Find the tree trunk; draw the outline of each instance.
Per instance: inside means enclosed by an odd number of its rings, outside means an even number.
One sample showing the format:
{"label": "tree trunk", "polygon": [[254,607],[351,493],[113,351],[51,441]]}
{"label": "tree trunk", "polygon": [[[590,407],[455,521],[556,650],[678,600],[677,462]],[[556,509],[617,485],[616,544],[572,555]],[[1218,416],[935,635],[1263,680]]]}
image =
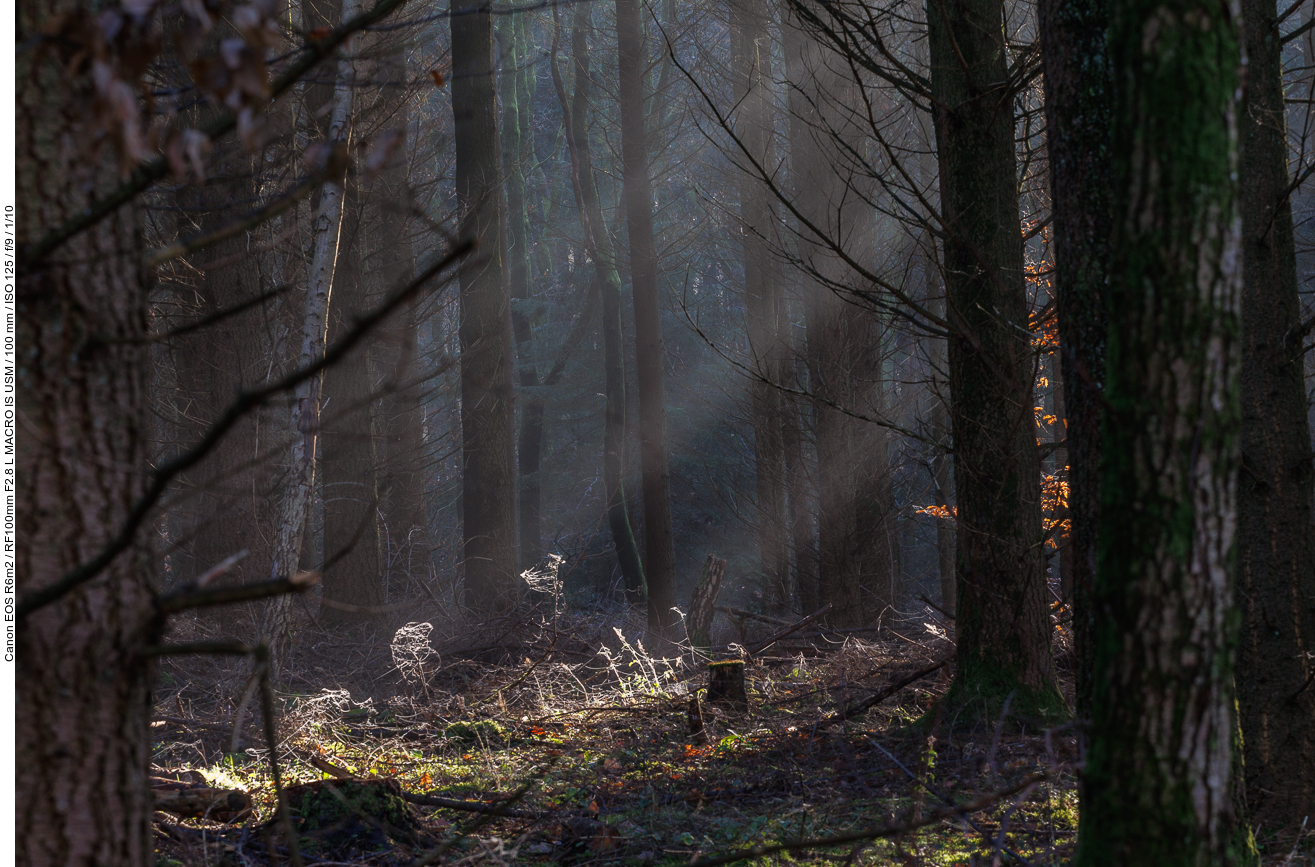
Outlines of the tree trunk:
{"label": "tree trunk", "polygon": [[[776,265],[771,248],[777,219],[775,199],[760,180],[745,171],[738,173],[746,316],[751,368],[757,377],[749,385],[754,434],[757,532],[761,573],[770,607],[779,614],[794,607],[790,567],[782,409],[784,399],[779,389],[785,355],[781,342],[783,313]],[[771,79],[772,59],[768,10],[758,0],[729,0],[735,101],[740,107],[737,129],[742,144],[762,166],[774,163]]]}
{"label": "tree trunk", "polygon": [[[268,452],[268,429],[279,430],[283,421],[260,409],[239,421],[194,470],[179,477],[170,494],[177,492],[179,505],[167,509],[169,537],[167,550],[174,577],[181,581],[193,580],[224,559],[245,549],[251,553],[219,581],[230,585],[262,579],[271,554],[266,529],[275,523],[275,486],[268,462],[253,462],[251,456]],[[268,369],[268,359],[275,349],[265,337],[260,311],[251,311],[175,338],[162,353],[176,378],[176,388],[157,388],[156,395],[164,414],[176,420],[166,440],[176,443],[194,443],[243,389],[262,381]],[[230,309],[270,288],[261,282],[261,262],[244,253],[263,238],[254,230],[215,245],[194,258],[203,276],[194,294],[178,290],[181,315],[166,318],[165,330]],[[182,214],[205,214],[196,224],[171,227],[178,237],[217,228],[233,218],[226,208],[230,202],[249,200],[257,191],[247,176],[252,163],[245,153],[233,153],[235,141],[225,141],[231,161],[215,170],[216,179],[204,189],[185,185],[174,196]],[[246,606],[226,606],[211,614],[229,633],[235,631]]]}
{"label": "tree trunk", "polygon": [[799,255],[805,269],[804,308],[807,333],[807,354],[817,456],[817,541],[819,602],[835,605],[828,619],[834,626],[858,626],[874,621],[889,604],[890,556],[884,520],[887,510],[880,493],[885,477],[883,439],[845,411],[868,414],[881,405],[879,347],[874,347],[876,317],[837,294],[853,284],[854,276],[830,246],[842,242],[853,257],[864,260],[871,237],[871,214],[855,192],[868,183],[849,155],[863,146],[850,112],[857,85],[838,66],[844,63],[796,23],[786,26],[793,184],[798,211],[817,231],[801,228]]}
{"label": "tree trunk", "polygon": [[[141,210],[132,202],[67,242],[38,267],[21,273],[16,303],[17,439],[15,494],[17,527],[14,570],[19,603],[99,554],[117,534],[143,491],[148,466],[149,276],[143,272]],[[152,583],[156,567],[145,539],[120,554],[95,578],[17,623],[14,711],[15,790],[14,845],[18,864],[99,867],[136,867],[154,860],[149,783],[151,683],[155,672],[139,652],[157,637]],[[88,142],[84,78],[72,78],[63,48],[18,53],[16,83],[17,240],[21,249],[68,221],[119,183],[117,161],[109,148],[92,164],[78,142]],[[38,3],[25,0],[17,6],[17,39],[23,43],[45,31],[53,16],[87,11],[77,2]]]}
{"label": "tree trunk", "polygon": [[[530,230],[525,172],[532,157],[534,68],[530,60],[532,18],[525,12],[505,16],[499,24],[502,62],[502,126],[507,214],[507,272],[517,364],[517,382],[524,390],[540,386],[534,355],[532,316],[527,308],[530,298]],[[522,399],[518,447],[520,566],[522,570],[536,568],[542,556],[540,470],[543,432],[543,405],[540,399],[528,396]]]}
{"label": "tree trunk", "polygon": [[1172,8],[1147,0],[1117,0],[1112,4],[1111,69],[1125,71],[1114,77],[1112,159],[1114,229],[1107,305],[1109,328],[1095,609],[1095,653],[1090,742],[1077,864],[1082,865],[1224,865],[1235,855],[1230,775],[1233,705],[1232,557],[1238,468],[1241,270],[1236,202],[1236,107],[1240,54],[1235,14],[1220,4],[1188,3]]}
{"label": "tree trunk", "polygon": [[[388,529],[389,547],[384,553],[390,565],[387,581],[400,574],[411,580],[427,581],[433,574],[433,541],[430,535],[425,490],[428,477],[423,403],[427,389],[418,346],[417,304],[410,302],[385,323],[381,348],[375,352],[374,365],[380,368],[386,386],[375,407],[375,427],[382,454],[379,487],[383,525]],[[411,278],[415,267],[415,249],[412,239],[412,225],[405,208],[410,202],[408,162],[400,153],[387,164],[372,186],[372,197],[378,204],[378,235],[382,242],[375,258],[379,263],[373,274],[371,297],[376,299]],[[413,130],[401,83],[409,79],[405,43],[389,45],[377,68],[386,89],[381,95],[386,116],[397,118],[392,126],[406,130],[409,139]]]}
{"label": "tree trunk", "polygon": [[1032,361],[1019,215],[1014,130],[1001,0],[955,0],[927,5],[934,124],[940,170],[941,214],[947,236],[944,253],[948,319],[951,326],[948,354],[957,510],[957,674],[948,702],[993,720],[1006,697],[1013,693],[1013,709],[1036,718],[1055,718],[1066,711],[1054,677],[1041,546],[1040,471],[1033,420]]}
{"label": "tree trunk", "polygon": [[[326,140],[336,153],[331,159],[343,168],[326,181],[320,190],[318,208],[312,228],[312,254],[308,275],[298,366],[304,368],[323,355],[330,294],[337,261],[344,208],[346,155],[350,131],[354,73],[349,46],[344,46],[338,62]],[[287,579],[297,572],[314,483],[319,421],[321,377],[310,377],[295,387],[289,430],[291,441],[286,486],[280,505],[270,580]],[[276,673],[288,639],[291,598],[283,595],[267,603],[261,635],[272,644],[272,670]],[[359,13],[359,0],[342,0],[343,21]]]}
{"label": "tree trunk", "polygon": [[1238,524],[1237,601],[1242,616],[1236,681],[1245,755],[1246,788],[1252,823],[1271,831],[1295,832],[1315,809],[1315,609],[1315,478],[1302,363],[1303,343],[1289,180],[1280,44],[1274,0],[1243,0],[1242,22],[1247,70],[1239,127],[1243,282],[1242,308],[1241,427],[1242,468],[1237,491]]}
{"label": "tree trunk", "polygon": [[[381,554],[378,521],[379,503],[375,433],[371,410],[373,391],[366,348],[362,345],[323,374],[323,412],[319,437],[321,488],[324,501],[324,566],[321,623],[330,628],[367,625],[378,616],[367,609],[382,605],[383,558]],[[367,210],[357,178],[352,178],[345,192],[339,242],[338,264],[334,271],[327,332],[329,342],[337,340],[358,318],[370,309],[363,259],[368,237]]]}
{"label": "tree trunk", "polygon": [[1109,0],[1041,0],[1039,14],[1054,221],[1055,295],[1058,317],[1069,476],[1068,512],[1070,527],[1067,551],[1061,554],[1065,569],[1065,596],[1073,607],[1076,709],[1078,719],[1090,719],[1094,615],[1091,594],[1096,565],[1096,530],[1100,505],[1101,409],[1105,370],[1106,318],[1104,294],[1109,277],[1113,182],[1109,141],[1112,78],[1107,42],[1110,13]]}
{"label": "tree trunk", "polygon": [[650,150],[645,123],[644,71],[647,65],[640,19],[640,0],[617,0],[618,63],[624,193],[630,248],[631,279],[635,320],[641,476],[644,516],[644,571],[648,593],[648,629],[669,639],[675,639],[678,626],[675,591],[674,554],[670,500],[670,473],[667,456],[664,369],[665,360],[657,279],[659,265],[655,247],[653,227],[653,197],[648,164]]}
{"label": "tree trunk", "polygon": [[[784,466],[787,501],[788,534],[800,611],[810,614],[822,605],[818,585],[816,539],[814,521],[814,499],[806,448],[806,429],[800,409],[807,404],[797,396],[782,394],[781,399]],[[796,391],[805,391],[799,348],[790,344],[788,328],[782,327],[781,343],[790,349],[786,364],[782,367],[785,384]]]}
{"label": "tree trunk", "polygon": [[497,110],[491,5],[487,0],[476,0],[451,17],[453,62],[452,98],[455,127],[456,185],[461,218],[460,237],[477,241],[478,249],[460,266],[461,304],[460,329],[463,481],[462,486],[465,594],[467,604],[480,610],[504,610],[514,603],[517,576],[513,364],[513,342],[508,289],[504,277],[500,143]]}
{"label": "tree trunk", "polygon": [[557,66],[553,65],[554,81],[563,110],[573,174],[573,188],[584,229],[585,245],[595,266],[601,300],[604,343],[605,413],[603,463],[609,525],[628,598],[634,603],[644,602],[648,596],[643,567],[629,520],[623,479],[625,424],[625,382],[624,349],[621,314],[621,289],[614,248],[604,220],[595,179],[587,123],[591,79],[587,40],[589,25],[587,6],[576,5],[572,30],[572,55],[574,63],[574,92],[569,102]]}

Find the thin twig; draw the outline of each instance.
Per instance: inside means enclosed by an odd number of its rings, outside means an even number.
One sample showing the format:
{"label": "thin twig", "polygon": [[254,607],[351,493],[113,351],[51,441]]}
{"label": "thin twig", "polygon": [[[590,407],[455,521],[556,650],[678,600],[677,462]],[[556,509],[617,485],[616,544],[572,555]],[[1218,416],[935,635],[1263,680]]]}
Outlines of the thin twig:
{"label": "thin twig", "polygon": [[764,651],[780,640],[793,634],[805,626],[826,615],[832,609],[832,603],[827,602],[824,606],[813,613],[771,636],[763,642],[748,650],[748,655],[752,657]]}
{"label": "thin twig", "polygon": [[163,614],[170,614],[189,609],[261,599],[304,591],[317,583],[320,577],[318,572],[300,572],[290,578],[226,587],[199,589],[169,594],[158,598],[158,610]]}

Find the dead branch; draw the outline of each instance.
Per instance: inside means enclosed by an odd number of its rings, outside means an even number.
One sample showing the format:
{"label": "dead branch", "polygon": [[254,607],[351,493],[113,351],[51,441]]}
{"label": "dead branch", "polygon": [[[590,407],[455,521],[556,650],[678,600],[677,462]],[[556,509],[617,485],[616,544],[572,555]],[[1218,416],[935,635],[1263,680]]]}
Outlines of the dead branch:
{"label": "dead branch", "polygon": [[791,635],[807,625],[822,617],[830,611],[833,603],[828,603],[812,614],[798,621],[789,627],[776,633],[763,642],[748,651],[748,655],[752,657],[764,651],[780,640]]}
{"label": "dead branch", "polygon": [[860,702],[842,709],[822,719],[818,725],[827,725],[844,720],[868,710],[900,691],[905,687],[942,668],[952,657],[946,657],[924,668],[905,676],[874,695]]}

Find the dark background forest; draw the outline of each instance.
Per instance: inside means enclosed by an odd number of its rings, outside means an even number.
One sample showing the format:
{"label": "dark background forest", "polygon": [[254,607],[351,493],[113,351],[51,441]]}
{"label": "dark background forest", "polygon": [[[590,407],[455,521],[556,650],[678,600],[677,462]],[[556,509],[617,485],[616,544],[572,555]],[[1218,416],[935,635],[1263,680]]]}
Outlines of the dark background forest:
{"label": "dark background forest", "polygon": [[[705,864],[815,858],[875,863],[1300,864],[1315,849],[1315,480],[1311,435],[1315,5],[1283,1],[1005,0],[584,0],[442,6],[405,0],[19,2],[17,10],[18,332],[18,850],[20,864],[580,862]],[[350,842],[309,832],[322,789],[349,806]],[[746,811],[720,831],[701,825],[705,801]]]}

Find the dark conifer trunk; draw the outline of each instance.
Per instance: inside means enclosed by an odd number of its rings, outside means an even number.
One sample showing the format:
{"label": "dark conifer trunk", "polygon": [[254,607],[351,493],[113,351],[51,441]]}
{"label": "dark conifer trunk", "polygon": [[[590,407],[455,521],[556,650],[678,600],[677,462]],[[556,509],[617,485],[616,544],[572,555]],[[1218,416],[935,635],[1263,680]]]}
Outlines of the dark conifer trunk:
{"label": "dark conifer trunk", "polygon": [[641,478],[644,515],[644,572],[648,594],[648,623],[651,631],[674,639],[678,622],[675,606],[674,546],[670,502],[670,473],[667,456],[664,369],[665,362],[658,288],[658,262],[653,233],[653,196],[649,170],[650,149],[646,127],[644,72],[647,61],[640,19],[640,0],[616,0],[623,181],[628,229],[635,326]]}
{"label": "dark conifer trunk", "polygon": [[[750,366],[758,378],[749,383],[754,435],[757,531],[760,567],[770,606],[779,613],[791,609],[793,601],[787,525],[781,383],[784,352],[781,341],[783,313],[777,269],[771,250],[777,218],[775,199],[759,179],[743,171],[738,178],[747,330],[751,355]],[[757,0],[730,0],[730,10],[735,101],[740,107],[737,132],[743,145],[761,165],[772,165],[775,157],[771,98],[772,52],[767,30],[768,10]]]}
{"label": "dark conifer trunk", "polygon": [[455,126],[456,185],[461,217],[460,237],[479,243],[473,255],[463,259],[459,272],[461,288],[461,351],[463,556],[467,603],[482,609],[502,609],[513,603],[516,569],[516,510],[513,390],[513,338],[502,248],[501,144],[498,125],[491,6],[486,0],[478,0],[455,11],[451,19],[453,68],[452,95]]}
{"label": "dark conifer trunk", "polygon": [[[324,375],[319,452],[321,487],[324,503],[324,565],[321,622],[330,626],[347,626],[368,623],[374,616],[367,610],[381,606],[383,565],[377,519],[379,502],[376,471],[375,434],[371,415],[372,389],[367,352],[361,346],[342,363],[330,367]],[[348,179],[344,200],[344,212],[328,317],[327,339],[331,344],[370,308],[363,257],[368,232],[362,190],[356,181]]]}
{"label": "dark conifer trunk", "polygon": [[[532,156],[534,71],[530,58],[531,17],[526,12],[505,16],[499,24],[502,62],[501,88],[505,186],[507,210],[507,271],[516,354],[517,384],[527,390],[540,385],[533,344],[533,317],[527,308],[531,297],[530,274],[530,228],[526,177]],[[520,565],[523,570],[536,567],[541,557],[541,491],[539,475],[541,461],[543,405],[541,399],[523,396],[517,445],[520,543]]]}
{"label": "dark conifer trunk", "polygon": [[1013,112],[1005,46],[1003,4],[998,0],[953,0],[927,5],[931,73],[943,219],[947,236],[944,253],[949,337],[948,360],[957,509],[957,676],[949,699],[952,704],[969,705],[990,718],[1011,692],[1014,709],[1035,717],[1052,717],[1064,711],[1056,685],[1050,647],[1050,627],[1041,549],[1040,468],[1033,421],[1032,360],[1019,214]]}
{"label": "dark conifer trunk", "polygon": [[1071,528],[1065,554],[1065,595],[1073,606],[1076,665],[1076,713],[1081,720],[1090,718],[1093,610],[1090,595],[1095,573],[1099,491],[1101,390],[1105,373],[1106,316],[1104,294],[1109,275],[1109,241],[1113,219],[1111,159],[1109,140],[1112,77],[1107,44],[1110,0],[1040,0],[1039,27],[1045,76],[1047,135],[1054,220],[1055,278],[1069,475],[1068,514]]}
{"label": "dark conifer trunk", "polygon": [[795,202],[802,217],[815,228],[800,228],[798,253],[805,271],[803,297],[809,381],[817,459],[817,587],[819,603],[834,603],[828,621],[837,626],[860,626],[874,621],[890,603],[890,556],[881,486],[885,478],[883,435],[850,414],[880,414],[881,397],[879,351],[875,316],[844,296],[857,288],[857,277],[831,246],[841,242],[856,260],[865,260],[872,240],[872,213],[863,206],[864,191],[871,182],[850,156],[865,147],[855,122],[854,108],[860,101],[843,59],[808,30],[797,11],[785,28],[790,113],[790,140]]}
{"label": "dark conifer trunk", "polygon": [[585,244],[594,263],[601,302],[604,345],[605,416],[604,423],[603,466],[608,521],[628,599],[636,604],[647,600],[648,594],[642,563],[630,524],[623,478],[625,430],[625,364],[621,309],[621,288],[614,247],[604,219],[595,179],[587,123],[591,82],[587,39],[589,30],[588,7],[582,4],[576,6],[572,27],[573,91],[569,104],[559,68],[553,66],[554,81],[566,120],[566,136],[572,163],[572,183],[584,230]]}
{"label": "dark conifer trunk", "polygon": [[1246,788],[1252,823],[1272,832],[1294,832],[1315,809],[1315,563],[1315,481],[1303,370],[1303,350],[1289,178],[1279,35],[1274,0],[1242,0],[1242,24],[1248,68],[1239,125],[1243,283],[1242,309],[1241,428],[1242,470],[1238,480],[1237,601],[1242,617],[1236,681],[1245,755]]}
{"label": "dark conifer trunk", "polygon": [[[424,380],[419,351],[416,303],[406,304],[388,323],[373,362],[378,368],[385,389],[375,407],[376,434],[381,450],[380,498],[383,523],[387,529],[391,564],[390,580],[400,574],[421,582],[433,575],[433,546],[425,500],[425,487],[429,476],[424,429],[424,396],[429,386]],[[401,153],[393,157],[372,186],[372,196],[378,207],[378,249],[371,297],[375,299],[403,284],[414,273],[416,252],[408,210],[410,190],[407,162]],[[393,129],[409,130],[408,108],[403,87],[409,76],[404,44],[389,45],[377,68],[385,91],[381,95]]]}

